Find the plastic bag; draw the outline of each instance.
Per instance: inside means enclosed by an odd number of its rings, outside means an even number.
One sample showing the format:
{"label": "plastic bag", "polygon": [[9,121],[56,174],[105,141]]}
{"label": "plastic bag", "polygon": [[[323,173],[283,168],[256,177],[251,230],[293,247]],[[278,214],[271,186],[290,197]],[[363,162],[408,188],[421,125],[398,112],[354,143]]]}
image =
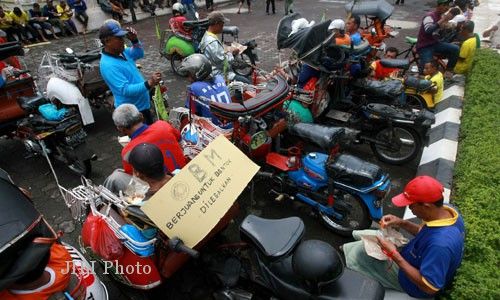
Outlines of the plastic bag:
{"label": "plastic bag", "polygon": [[63,108],[58,110],[56,106],[52,103],[48,103],[48,104],[41,105],[38,109],[41,114],[46,120],[53,121],[59,121],[63,119],[68,112],[67,108]]}
{"label": "plastic bag", "polygon": [[82,239],[85,246],[90,246],[93,251],[101,257],[107,260],[113,260],[123,256],[123,246],[120,241],[106,223],[106,221],[101,217],[90,214],[89,215],[83,225],[82,230]]}

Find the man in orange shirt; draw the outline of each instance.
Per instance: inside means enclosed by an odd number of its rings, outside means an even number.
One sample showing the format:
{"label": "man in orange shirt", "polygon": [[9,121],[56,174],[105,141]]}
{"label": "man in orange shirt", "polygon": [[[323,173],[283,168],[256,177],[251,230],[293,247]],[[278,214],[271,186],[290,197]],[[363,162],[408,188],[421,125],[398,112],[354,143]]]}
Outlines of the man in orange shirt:
{"label": "man in orange shirt", "polygon": [[335,34],[334,33],[335,43],[337,45],[341,45],[350,46],[351,44],[351,40],[349,35],[345,33],[345,23],[343,20],[339,19],[334,19],[330,24],[328,28],[328,30],[332,30]]}
{"label": "man in orange shirt", "polygon": [[[399,70],[400,69],[396,68],[385,67],[382,65],[380,60],[373,61],[370,67],[372,71],[372,77],[377,80],[382,80],[391,76],[391,75]],[[394,47],[390,47],[385,50],[384,58],[390,59],[394,59],[396,58],[398,54],[398,50]]]}

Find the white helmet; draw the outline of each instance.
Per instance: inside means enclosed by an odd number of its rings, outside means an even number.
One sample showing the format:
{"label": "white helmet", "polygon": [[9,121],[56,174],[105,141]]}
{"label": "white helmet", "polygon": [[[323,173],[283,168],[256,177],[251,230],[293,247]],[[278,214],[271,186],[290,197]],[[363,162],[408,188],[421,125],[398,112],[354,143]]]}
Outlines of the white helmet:
{"label": "white helmet", "polygon": [[173,4],[172,8],[172,12],[174,15],[176,11],[177,12],[181,14],[182,15],[184,15],[186,12],[186,10],[182,4],[177,2],[178,3]]}
{"label": "white helmet", "polygon": [[341,31],[345,30],[345,22],[341,19],[334,19],[330,24],[328,28],[328,30],[335,30],[333,29],[341,30]]}

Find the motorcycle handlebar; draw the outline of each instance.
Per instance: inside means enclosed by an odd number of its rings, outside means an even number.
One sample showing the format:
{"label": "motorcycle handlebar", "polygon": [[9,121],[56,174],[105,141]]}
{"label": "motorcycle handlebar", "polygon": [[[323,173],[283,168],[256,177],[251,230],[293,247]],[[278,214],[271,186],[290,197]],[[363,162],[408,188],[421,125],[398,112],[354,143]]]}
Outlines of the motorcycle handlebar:
{"label": "motorcycle handlebar", "polygon": [[184,245],[183,241],[178,238],[174,237],[175,238],[169,239],[168,243],[169,247],[175,251],[176,252],[185,253],[189,255],[194,258],[198,258],[200,254],[199,253],[198,251],[188,247]]}

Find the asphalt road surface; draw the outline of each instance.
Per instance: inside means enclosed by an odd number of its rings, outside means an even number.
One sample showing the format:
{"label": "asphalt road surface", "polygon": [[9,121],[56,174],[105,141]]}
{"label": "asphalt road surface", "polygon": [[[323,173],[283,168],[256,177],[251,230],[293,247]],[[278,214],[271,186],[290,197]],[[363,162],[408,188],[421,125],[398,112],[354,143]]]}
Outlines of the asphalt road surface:
{"label": "asphalt road surface", "polygon": [[[36,206],[54,227],[65,232],[63,240],[75,245],[81,227],[72,221],[52,175],[43,157],[35,157],[27,158],[23,145],[18,141],[0,139],[0,166],[10,173],[17,183],[31,191]],[[231,25],[237,25],[240,29],[239,40],[254,39],[258,42],[258,54],[261,60],[260,67],[269,70],[287,55],[276,50],[275,31],[283,10],[283,1],[277,1],[277,14],[265,15],[265,1],[253,2],[253,13],[247,14],[245,8],[240,15],[236,14],[237,8],[236,0],[218,7],[231,19]],[[337,246],[348,240],[330,232],[306,209],[285,203],[277,203],[266,191],[264,187],[257,184],[255,199],[251,201],[246,190],[239,200],[243,207],[242,216],[251,213],[273,218],[286,217],[295,215],[304,219],[307,228],[306,239],[321,239]],[[104,109],[94,110],[96,122],[87,129],[88,135],[87,143],[99,157],[93,164],[92,180],[100,184],[115,168],[120,167],[120,146],[117,141],[117,132],[112,123],[111,114]],[[138,62],[143,66],[142,72],[147,76],[155,70],[160,70],[169,88],[170,107],[183,106],[187,81],[174,75],[167,61],[158,54],[158,41],[155,34],[153,19],[148,19],[133,25],[144,44],[146,57]],[[398,37],[388,41],[388,45],[402,49],[406,47],[404,40],[405,35],[416,35],[419,20],[435,1],[409,1],[403,6],[397,6],[388,23],[402,28]],[[296,0],[295,9],[308,19],[319,21],[323,15],[331,19],[345,17],[344,5],[347,1],[327,0]],[[355,147],[347,151],[379,165],[389,172],[392,180],[392,194],[400,192],[407,181],[414,176],[419,158],[412,162],[403,166],[392,166],[378,162],[367,147]],[[63,52],[66,47],[71,47],[77,52],[85,50],[85,43],[82,36],[61,39],[48,45],[31,48],[24,60],[29,69],[35,73],[44,51]],[[56,161],[55,167],[61,186],[72,187],[80,184],[80,179]],[[126,299],[129,294],[127,290],[113,282],[108,277],[100,275],[109,288],[111,299]],[[402,214],[401,210],[396,209],[387,201],[384,206],[385,212]],[[167,28],[169,16],[163,16],[158,18],[162,27]],[[87,42],[98,35],[94,33],[87,36]],[[201,9],[200,13],[203,17],[207,13]]]}

